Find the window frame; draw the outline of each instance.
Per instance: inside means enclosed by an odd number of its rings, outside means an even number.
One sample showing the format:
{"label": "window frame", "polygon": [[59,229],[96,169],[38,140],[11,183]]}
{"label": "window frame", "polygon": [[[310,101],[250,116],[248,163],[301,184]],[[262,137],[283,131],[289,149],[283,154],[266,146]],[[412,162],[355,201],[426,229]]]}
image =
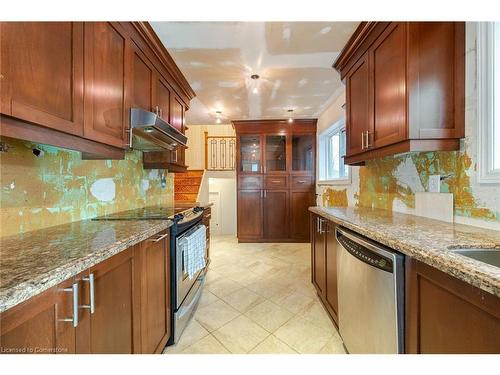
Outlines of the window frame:
{"label": "window frame", "polygon": [[494,68],[495,64],[494,57],[495,52],[494,49],[495,40],[494,35],[494,22],[478,22],[476,31],[477,33],[477,54],[476,58],[477,70],[477,120],[478,132],[477,136],[478,158],[478,182],[482,184],[500,184],[500,169],[494,169],[494,129],[495,125],[494,90]]}
{"label": "window frame", "polygon": [[[323,176],[328,176],[328,163],[330,152],[330,142],[331,136],[343,130],[346,131],[346,121],[345,117],[343,117],[318,135],[318,151],[318,185],[349,185],[352,181],[352,171],[350,166],[344,164],[344,170],[347,171],[347,176],[343,177],[322,179]],[[343,159],[344,155],[340,155],[340,159]],[[344,145],[346,149],[347,144]],[[347,143],[347,137],[345,142]]]}

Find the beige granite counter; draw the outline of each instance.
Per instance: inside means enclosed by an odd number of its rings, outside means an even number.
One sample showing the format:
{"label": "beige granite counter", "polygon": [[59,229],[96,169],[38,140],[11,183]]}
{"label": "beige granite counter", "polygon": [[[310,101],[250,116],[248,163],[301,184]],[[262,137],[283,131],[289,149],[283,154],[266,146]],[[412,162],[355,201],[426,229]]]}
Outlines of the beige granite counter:
{"label": "beige granite counter", "polygon": [[363,208],[339,208],[309,207],[310,211],[402,253],[425,263],[479,288],[500,297],[500,268],[454,253],[449,249],[458,248],[500,248],[500,231],[496,231],[472,226],[450,223],[407,214],[398,213],[386,210]]}
{"label": "beige granite counter", "polygon": [[5,237],[0,239],[0,313],[91,267],[171,226],[172,222],[167,220],[113,221],[98,221],[86,220],[77,222],[61,225],[13,236]]}

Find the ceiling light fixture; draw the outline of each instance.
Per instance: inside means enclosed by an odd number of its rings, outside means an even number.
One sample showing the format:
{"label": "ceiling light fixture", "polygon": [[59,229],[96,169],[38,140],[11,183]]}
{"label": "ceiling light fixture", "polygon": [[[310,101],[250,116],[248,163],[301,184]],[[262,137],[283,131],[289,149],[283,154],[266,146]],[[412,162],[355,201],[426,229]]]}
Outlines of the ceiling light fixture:
{"label": "ceiling light fixture", "polygon": [[288,123],[293,123],[294,120],[293,119],[292,114],[294,110],[292,109],[288,109],[287,111],[289,114]]}
{"label": "ceiling light fixture", "polygon": [[254,85],[252,92],[254,94],[258,94],[259,92],[258,88],[258,84],[257,80],[261,77],[257,74],[253,74],[249,77],[254,81],[253,83],[253,87]]}
{"label": "ceiling light fixture", "polygon": [[216,113],[216,123],[219,124],[221,123],[221,117],[222,113],[223,112],[219,111],[214,112]]}

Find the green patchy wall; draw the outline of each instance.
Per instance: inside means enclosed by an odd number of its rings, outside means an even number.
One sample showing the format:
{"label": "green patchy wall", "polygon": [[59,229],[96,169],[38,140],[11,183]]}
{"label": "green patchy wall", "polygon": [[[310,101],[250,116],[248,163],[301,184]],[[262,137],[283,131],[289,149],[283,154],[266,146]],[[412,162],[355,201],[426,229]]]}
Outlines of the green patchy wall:
{"label": "green patchy wall", "polygon": [[[0,139],[11,147],[8,151],[0,153],[0,164],[1,168],[0,179],[1,186],[0,211],[0,236],[6,236],[70,222],[91,218],[105,214],[141,207],[159,204],[173,205],[173,175],[166,173],[162,183],[163,170],[144,170],[142,166],[142,153],[137,151],[127,152],[124,160],[116,161],[106,160],[86,161],[82,160],[79,152],[25,142],[4,137]],[[37,158],[32,151],[34,146],[43,151],[43,155]]]}

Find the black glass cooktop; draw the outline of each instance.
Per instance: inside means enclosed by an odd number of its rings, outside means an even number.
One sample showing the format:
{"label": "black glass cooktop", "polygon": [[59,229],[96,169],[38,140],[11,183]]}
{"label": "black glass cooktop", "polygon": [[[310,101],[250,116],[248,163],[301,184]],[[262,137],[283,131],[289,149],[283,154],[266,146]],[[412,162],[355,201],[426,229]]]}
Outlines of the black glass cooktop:
{"label": "black glass cooktop", "polygon": [[160,220],[173,219],[174,215],[185,211],[189,211],[193,208],[181,207],[172,207],[152,206],[115,213],[101,216],[91,220]]}

